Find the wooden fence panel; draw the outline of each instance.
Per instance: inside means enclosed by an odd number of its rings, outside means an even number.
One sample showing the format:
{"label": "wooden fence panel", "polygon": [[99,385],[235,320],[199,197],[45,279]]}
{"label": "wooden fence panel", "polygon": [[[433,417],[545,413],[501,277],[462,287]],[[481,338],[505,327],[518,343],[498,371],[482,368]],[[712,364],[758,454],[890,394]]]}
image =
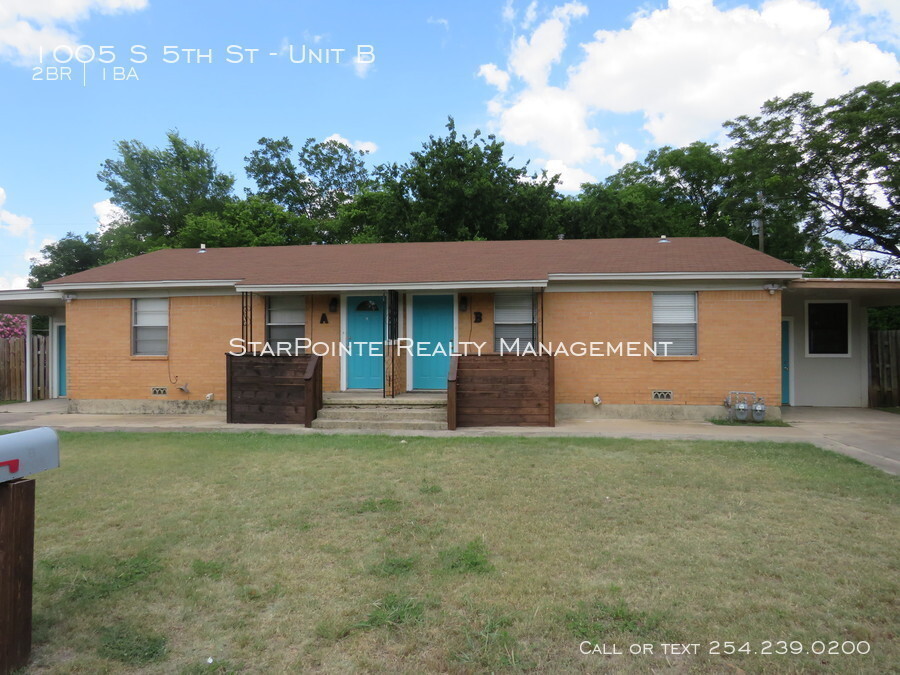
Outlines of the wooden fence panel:
{"label": "wooden fence panel", "polygon": [[[0,339],[0,401],[9,400],[17,401],[26,399],[26,359],[25,338]],[[31,367],[32,375],[32,400],[50,399],[50,342],[47,336],[33,334]]]}
{"label": "wooden fence panel", "polygon": [[870,331],[869,336],[869,371],[870,375],[869,402],[870,407],[895,407],[900,406],[900,329],[891,331]]}
{"label": "wooden fence panel", "polygon": [[479,356],[460,356],[451,367],[451,379],[448,383],[448,427],[469,426],[555,426],[554,365],[552,356],[483,355]]}
{"label": "wooden fence panel", "polygon": [[228,354],[226,367],[228,392],[227,401],[227,422],[232,423],[281,423],[310,425],[322,406],[322,375],[321,358],[313,355],[283,356],[235,356]]}

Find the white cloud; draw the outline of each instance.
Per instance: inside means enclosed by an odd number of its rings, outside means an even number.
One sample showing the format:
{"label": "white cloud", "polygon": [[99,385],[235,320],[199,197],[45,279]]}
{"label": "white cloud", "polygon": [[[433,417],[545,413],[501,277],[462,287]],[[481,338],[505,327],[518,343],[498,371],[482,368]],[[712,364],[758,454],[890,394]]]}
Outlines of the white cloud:
{"label": "white cloud", "polygon": [[44,263],[48,261],[43,255],[41,251],[45,246],[56,243],[57,240],[53,238],[44,238],[41,242],[37,250],[26,250],[23,255],[23,259],[30,263],[34,259],[39,263]]}
{"label": "white cloud", "polygon": [[510,70],[531,86],[541,86],[547,83],[551,67],[560,60],[565,44],[566,32],[571,20],[587,14],[587,7],[574,1],[555,9],[550,18],[540,24],[532,33],[530,39],[522,35],[515,40],[510,57]]}
{"label": "white cloud", "polygon": [[11,273],[10,274],[0,275],[0,290],[10,290],[27,289],[28,285],[28,279],[26,276],[22,276]]}
{"label": "white cloud", "polygon": [[559,189],[564,192],[579,192],[582,184],[596,182],[597,178],[583,169],[569,166],[560,160],[553,159],[545,162],[543,167],[547,172],[551,176],[559,174],[560,178]]}
{"label": "white cloud", "polygon": [[[30,232],[33,221],[30,217],[18,215],[4,209],[0,208],[0,230],[4,230],[13,236],[22,236]],[[6,200],[6,191],[0,186],[0,207],[2,207]]]}
{"label": "white cloud", "polygon": [[448,19],[442,18],[429,17],[426,22],[429,24],[442,26],[445,30],[449,31],[449,27],[450,28]]}
{"label": "white cloud", "polygon": [[127,214],[119,207],[113,204],[107,199],[93,204],[93,208],[98,224],[97,232],[102,232],[115,222],[124,220]]}
{"label": "white cloud", "polygon": [[330,141],[335,141],[356,150],[371,154],[377,151],[378,147],[374,142],[368,141],[351,141],[339,134],[335,133],[324,139],[325,142]]}
{"label": "white cloud", "polygon": [[360,59],[358,56],[353,58],[352,64],[356,74],[359,78],[364,79],[374,64],[374,60],[366,60]]}
{"label": "white cloud", "polygon": [[41,48],[46,53],[58,46],[67,46],[73,49],[78,43],[78,37],[74,30],[74,24],[89,17],[90,13],[110,14],[126,11],[137,11],[146,7],[149,0],[4,0],[0,5],[0,59],[8,60],[19,65],[27,65],[37,61]]}
{"label": "white cloud", "polygon": [[644,127],[656,144],[682,145],[710,135],[724,121],[741,114],[758,112],[759,106],[769,98],[810,90],[822,97],[837,95],[875,79],[896,79],[900,72],[896,57],[867,42],[847,40],[841,28],[832,26],[829,11],[808,0],[769,0],[758,11],[745,6],[721,11],[709,0],[670,0],[669,7],[637,18],[628,30],[596,32],[591,43],[583,45],[586,57],[572,69],[569,87],[589,107],[621,113],[642,112],[646,118]]}
{"label": "white cloud", "polygon": [[[644,145],[683,145],[699,139],[718,140],[723,122],[743,114],[756,114],[766,100],[800,91],[813,91],[821,101],[876,79],[897,80],[900,72],[897,56],[855,36],[849,26],[833,26],[831,13],[811,0],[767,0],[756,10],[745,5],[721,10],[710,0],[669,0],[667,8],[636,13],[627,29],[597,31],[569,63],[565,51],[571,23],[587,16],[587,7],[574,1],[557,7],[529,33],[515,38],[509,51],[506,71],[494,64],[483,64],[477,73],[499,92],[486,106],[499,137],[514,144],[539,147],[547,166],[562,167],[567,184],[604,167],[617,168],[638,156],[634,147],[609,136],[618,114],[643,116]],[[550,83],[551,74],[565,66],[565,81]],[[890,0],[855,0],[878,9]],[[603,134],[595,116],[605,113]]]}
{"label": "white cloud", "polygon": [[855,0],[856,6],[864,23],[870,24],[870,28],[874,31],[877,38],[895,46],[900,46],[900,2],[896,0]]}
{"label": "white cloud", "polygon": [[526,9],[524,17],[521,26],[523,30],[527,30],[533,25],[537,18],[537,7],[538,5],[537,0],[533,0]]}
{"label": "white cloud", "polygon": [[508,73],[502,70],[492,63],[481,65],[478,72],[478,76],[483,77],[487,83],[495,87],[502,92],[506,91],[510,81],[510,77]]}

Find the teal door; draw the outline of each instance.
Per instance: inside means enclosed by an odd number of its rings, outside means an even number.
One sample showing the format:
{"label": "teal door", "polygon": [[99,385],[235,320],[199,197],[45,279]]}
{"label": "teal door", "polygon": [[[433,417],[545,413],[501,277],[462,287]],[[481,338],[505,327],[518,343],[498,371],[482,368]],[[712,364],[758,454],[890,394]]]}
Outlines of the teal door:
{"label": "teal door", "polygon": [[346,336],[347,346],[350,351],[345,358],[347,375],[346,384],[348,389],[383,389],[384,375],[383,357],[384,353],[384,299],[380,296],[350,296],[346,298],[347,306],[347,325]]}
{"label": "teal door", "polygon": [[782,352],[781,359],[782,387],[781,402],[786,405],[790,405],[790,330],[791,322],[787,321],[782,321]]}
{"label": "teal door", "polygon": [[413,389],[446,389],[450,358],[453,347],[454,333],[454,299],[452,295],[421,295],[413,297],[412,306],[413,372]]}
{"label": "teal door", "polygon": [[66,325],[59,325],[57,328],[57,362],[58,384],[57,390],[60,397],[65,397],[67,393],[66,360]]}

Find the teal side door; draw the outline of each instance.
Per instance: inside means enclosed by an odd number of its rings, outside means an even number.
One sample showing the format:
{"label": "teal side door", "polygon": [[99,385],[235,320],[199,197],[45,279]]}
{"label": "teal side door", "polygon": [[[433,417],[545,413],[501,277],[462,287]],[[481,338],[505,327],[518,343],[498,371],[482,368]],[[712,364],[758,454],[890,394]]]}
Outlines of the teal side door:
{"label": "teal side door", "polygon": [[791,322],[787,321],[782,321],[782,352],[781,359],[782,387],[781,402],[786,405],[790,405],[790,330]]}
{"label": "teal side door", "polygon": [[345,356],[346,373],[346,385],[348,389],[382,389],[384,381],[384,367],[383,363],[385,318],[384,311],[384,299],[380,296],[349,296],[346,300],[347,327],[346,332],[346,340],[351,352]]}
{"label": "teal side door", "polygon": [[58,396],[63,397],[67,396],[66,356],[66,325],[59,325],[57,328],[57,350]]}
{"label": "teal side door", "polygon": [[413,389],[446,389],[448,372],[454,337],[454,297],[450,295],[420,295],[413,297],[412,303],[413,377]]}

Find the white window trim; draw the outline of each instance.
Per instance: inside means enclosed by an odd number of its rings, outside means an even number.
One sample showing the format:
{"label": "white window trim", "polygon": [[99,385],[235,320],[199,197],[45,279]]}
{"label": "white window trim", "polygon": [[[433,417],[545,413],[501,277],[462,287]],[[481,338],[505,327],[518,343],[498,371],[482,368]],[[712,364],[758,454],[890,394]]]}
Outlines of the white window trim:
{"label": "white window trim", "polygon": [[[852,358],[852,344],[853,340],[852,331],[852,304],[850,300],[842,299],[817,299],[815,300],[806,300],[804,304],[804,353],[806,358]],[[810,323],[809,320],[809,304],[847,304],[847,353],[823,354],[814,354],[809,352]]]}
{"label": "white window trim", "polygon": [[[536,346],[539,341],[538,336],[538,304],[532,291],[528,293],[502,292],[493,294],[493,318],[493,339],[491,347],[496,353],[498,339],[496,333],[497,326],[522,326],[527,325],[532,327],[532,337],[528,338],[530,344],[532,341]],[[509,321],[497,322],[497,296],[508,296],[513,295],[528,296],[530,300],[532,317],[530,321]]]}
{"label": "white window trim", "polygon": [[[154,297],[152,298],[132,298],[131,305],[131,356],[135,357],[168,358],[170,349],[171,300],[167,297]],[[166,340],[166,348],[165,353],[159,354],[140,354],[136,353],[137,340],[135,331],[138,327],[135,322],[138,300],[154,299],[165,300],[167,307]],[[150,326],[154,328],[160,326]]]}
{"label": "white window trim", "polygon": [[[307,337],[306,333],[308,306],[308,300],[306,295],[298,295],[294,296],[274,296],[277,297],[297,297],[302,298],[302,303],[301,322],[270,322],[270,303],[273,296],[266,296],[265,301],[265,336],[266,342],[270,342],[270,327],[295,326],[303,326],[304,337]],[[270,345],[277,351],[277,343]],[[298,353],[306,353],[305,349]]]}
{"label": "white window trim", "polygon": [[673,325],[653,321],[653,298],[657,295],[681,295],[692,294],[694,302],[694,322],[686,322],[682,325],[693,325],[695,328],[695,347],[694,354],[686,355],[667,355],[673,358],[686,358],[699,357],[700,348],[699,318],[699,290],[670,291],[666,291],[653,291],[651,298],[651,338],[655,344],[656,340],[655,329],[655,325]]}

